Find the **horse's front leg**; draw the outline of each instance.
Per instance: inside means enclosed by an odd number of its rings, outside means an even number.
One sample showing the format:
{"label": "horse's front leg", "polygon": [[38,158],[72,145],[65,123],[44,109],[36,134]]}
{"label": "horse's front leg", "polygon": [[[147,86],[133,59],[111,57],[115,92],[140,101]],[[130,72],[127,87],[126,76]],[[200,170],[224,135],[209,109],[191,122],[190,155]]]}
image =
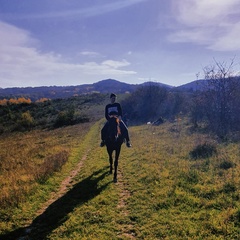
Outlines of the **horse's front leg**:
{"label": "horse's front leg", "polygon": [[115,156],[114,167],[114,176],[113,180],[116,184],[117,180],[117,177],[118,163],[119,156],[120,154],[121,146],[117,148],[115,152]]}
{"label": "horse's front leg", "polygon": [[110,170],[109,173],[112,174],[113,170],[113,160],[112,155],[113,151],[108,148],[107,149],[107,150],[109,157]]}

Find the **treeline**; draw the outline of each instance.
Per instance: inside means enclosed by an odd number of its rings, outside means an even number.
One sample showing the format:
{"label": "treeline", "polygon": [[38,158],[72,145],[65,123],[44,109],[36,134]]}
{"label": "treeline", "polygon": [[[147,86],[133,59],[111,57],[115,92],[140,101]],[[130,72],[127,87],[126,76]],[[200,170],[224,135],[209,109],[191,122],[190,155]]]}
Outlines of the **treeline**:
{"label": "treeline", "polygon": [[38,128],[45,128],[49,129],[86,122],[90,121],[93,118],[97,117],[96,110],[94,114],[92,109],[101,105],[105,100],[106,96],[99,94],[91,94],[63,99],[55,99],[51,100],[47,99],[42,99],[38,101],[34,102],[24,98],[11,99],[0,103],[0,133],[18,131],[23,131],[30,130]]}
{"label": "treeline", "polygon": [[51,86],[47,87],[25,87],[21,88],[17,87],[13,88],[8,88],[4,89],[0,88],[0,98],[5,98],[6,95],[10,98],[21,98],[19,97],[29,98],[33,101],[35,101],[42,98],[55,99],[64,98],[68,98],[72,96],[77,96],[83,94],[85,91],[84,87],[78,86],[69,86],[65,87],[61,86]]}
{"label": "treeline", "polygon": [[[123,118],[127,123],[132,125],[141,124],[166,121],[172,121],[184,117],[188,117],[193,130],[203,130],[216,135],[222,139],[240,139],[240,78],[234,75],[232,70],[233,62],[228,66],[224,63],[217,63],[213,66],[204,68],[204,75],[205,81],[198,81],[203,85],[195,91],[187,90],[179,90],[176,88],[166,88],[153,83],[148,83],[137,88],[134,92],[123,95],[119,98],[122,105],[124,114]],[[51,100],[44,98],[34,102],[27,98],[22,97],[17,99],[1,100],[0,105],[0,133],[6,132],[30,130],[36,128],[53,128],[65,126],[102,118],[104,117],[104,106],[109,100],[109,94],[94,93],[94,94],[83,95],[64,99],[55,99]]]}
{"label": "treeline", "polygon": [[232,62],[229,67],[224,63],[216,63],[216,66],[207,67],[204,69],[205,79],[203,86],[197,91],[177,91],[174,89],[168,89],[149,84],[148,86],[141,87],[122,102],[123,109],[125,114],[124,118],[132,124],[140,124],[157,121],[159,119],[163,119],[171,121],[177,118],[185,116],[189,117],[189,118],[194,130],[204,130],[217,136],[222,139],[240,139],[240,84],[240,78],[232,75]]}
{"label": "treeline", "polygon": [[[126,94],[125,97],[121,96],[124,116],[123,117],[126,122],[131,125],[142,124],[149,122],[153,123],[159,120],[171,121],[183,117],[188,117],[194,130],[203,130],[216,135],[222,139],[239,138],[240,128],[240,79],[237,77],[232,77],[227,74],[219,78],[210,77],[206,79],[202,88],[198,91],[178,91],[174,89],[165,88],[151,83],[140,87],[131,94]],[[76,124],[104,117],[104,106],[109,99],[109,95],[96,93],[94,94],[85,95],[63,99],[53,99],[55,100],[44,99],[34,102],[24,98],[1,100],[0,105],[0,133],[6,132],[31,130],[37,128],[54,128]],[[220,76],[218,72],[214,75]]]}

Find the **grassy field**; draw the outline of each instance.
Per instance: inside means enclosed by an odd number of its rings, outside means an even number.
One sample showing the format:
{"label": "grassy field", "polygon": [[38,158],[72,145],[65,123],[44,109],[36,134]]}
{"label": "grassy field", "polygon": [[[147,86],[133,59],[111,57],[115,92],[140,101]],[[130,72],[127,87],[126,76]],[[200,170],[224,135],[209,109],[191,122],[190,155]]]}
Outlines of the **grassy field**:
{"label": "grassy field", "polygon": [[[33,152],[15,171],[10,171],[14,166],[9,168],[1,166],[1,184],[4,188],[5,198],[1,203],[0,239],[16,239],[20,236],[25,239],[115,239],[240,239],[240,181],[239,144],[235,143],[223,144],[218,143],[208,135],[192,133],[190,127],[184,119],[173,123],[165,123],[159,126],[146,125],[129,127],[133,147],[129,149],[124,145],[120,156],[118,183],[113,183],[112,176],[108,174],[108,157],[105,148],[99,148],[99,136],[103,121],[96,122],[93,126],[89,124],[73,126],[52,131],[49,133],[37,132],[14,136],[10,139],[1,139],[1,157],[11,159],[7,154],[16,154],[20,151],[23,160],[26,153],[21,146],[17,147],[19,143],[26,144],[28,151]],[[56,153],[63,158],[67,156],[67,160],[59,163],[60,168],[54,169],[44,178],[24,173],[30,165],[32,172],[43,173],[33,169],[37,166],[44,166],[44,162],[50,153],[54,162]],[[216,154],[206,158],[191,158],[190,152],[198,146],[206,144],[216,146]],[[15,203],[13,198],[8,198],[7,179],[12,173],[12,186],[20,191],[26,191]],[[2,146],[7,143],[11,151],[4,152]],[[43,143],[45,147],[39,148]]]}

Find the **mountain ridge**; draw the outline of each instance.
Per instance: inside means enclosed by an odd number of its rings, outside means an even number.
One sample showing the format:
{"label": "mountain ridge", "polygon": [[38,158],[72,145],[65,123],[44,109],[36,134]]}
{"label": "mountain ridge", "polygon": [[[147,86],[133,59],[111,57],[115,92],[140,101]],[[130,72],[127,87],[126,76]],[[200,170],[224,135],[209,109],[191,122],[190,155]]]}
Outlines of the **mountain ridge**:
{"label": "mountain ridge", "polygon": [[71,86],[51,86],[29,87],[20,87],[4,88],[0,88],[0,99],[9,98],[15,98],[22,97],[29,98],[34,101],[43,98],[55,99],[58,98],[65,98],[84,94],[97,93],[108,93],[113,92],[118,93],[130,93],[134,91],[138,88],[150,84],[168,88],[173,88],[172,86],[161,83],[155,82],[147,82],[140,84],[130,84],[113,79],[105,79],[92,84],[86,84]]}

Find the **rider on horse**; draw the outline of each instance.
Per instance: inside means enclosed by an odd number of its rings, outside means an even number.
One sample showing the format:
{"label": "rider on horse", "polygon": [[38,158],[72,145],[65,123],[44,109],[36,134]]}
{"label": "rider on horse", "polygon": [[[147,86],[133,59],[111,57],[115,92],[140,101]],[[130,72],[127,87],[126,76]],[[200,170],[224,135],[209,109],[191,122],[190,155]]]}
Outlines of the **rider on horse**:
{"label": "rider on horse", "polygon": [[106,105],[105,110],[105,117],[107,120],[107,121],[101,131],[101,140],[100,146],[102,147],[107,143],[105,143],[107,136],[106,137],[108,129],[109,121],[113,116],[117,116],[117,119],[118,117],[120,123],[120,127],[122,131],[123,135],[126,140],[126,145],[127,147],[131,147],[131,145],[129,137],[128,130],[125,124],[122,120],[122,110],[121,106],[118,102],[114,102],[116,101],[116,94],[112,93],[111,92],[110,99],[111,103]]}

